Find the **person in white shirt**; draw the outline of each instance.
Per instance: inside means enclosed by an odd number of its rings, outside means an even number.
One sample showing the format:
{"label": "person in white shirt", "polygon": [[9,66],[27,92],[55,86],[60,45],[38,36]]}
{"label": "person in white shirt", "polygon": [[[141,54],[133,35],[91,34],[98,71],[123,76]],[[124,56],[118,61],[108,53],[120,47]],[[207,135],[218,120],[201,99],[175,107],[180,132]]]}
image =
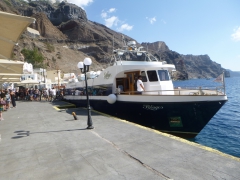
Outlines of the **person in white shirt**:
{"label": "person in white shirt", "polygon": [[142,81],[142,76],[139,75],[138,77],[137,84],[137,90],[139,94],[142,94],[143,91],[145,91],[143,82]]}
{"label": "person in white shirt", "polygon": [[43,96],[46,101],[49,101],[49,92],[46,87],[43,91]]}
{"label": "person in white shirt", "polygon": [[51,101],[55,100],[56,96],[56,89],[54,89],[54,86],[50,91],[50,101]]}

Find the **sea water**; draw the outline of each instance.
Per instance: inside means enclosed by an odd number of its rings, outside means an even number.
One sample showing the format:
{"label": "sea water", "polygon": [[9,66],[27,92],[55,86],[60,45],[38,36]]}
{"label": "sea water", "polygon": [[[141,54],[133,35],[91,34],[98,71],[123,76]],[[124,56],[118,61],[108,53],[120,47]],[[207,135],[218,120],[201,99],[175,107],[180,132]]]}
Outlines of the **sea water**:
{"label": "sea water", "polygon": [[[233,77],[229,78],[225,78],[226,93],[228,98],[228,101],[224,105],[215,115],[199,134],[192,140],[197,143],[216,149],[227,154],[234,155],[232,156],[240,157],[240,77]],[[175,87],[190,87],[195,86],[200,87],[206,87],[221,86],[221,83],[214,82],[214,79],[206,80],[208,79],[193,79],[195,80],[179,81],[173,81]]]}

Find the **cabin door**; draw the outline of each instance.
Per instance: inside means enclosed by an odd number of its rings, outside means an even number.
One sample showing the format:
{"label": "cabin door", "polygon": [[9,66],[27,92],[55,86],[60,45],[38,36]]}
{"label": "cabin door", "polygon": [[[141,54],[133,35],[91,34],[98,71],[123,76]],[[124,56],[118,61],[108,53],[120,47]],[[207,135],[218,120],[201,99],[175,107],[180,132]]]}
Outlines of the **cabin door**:
{"label": "cabin door", "polygon": [[127,77],[128,83],[128,87],[127,91],[129,91],[132,93],[130,94],[135,94],[135,93],[137,90],[137,83],[136,85],[138,77],[140,73],[140,71],[135,71],[133,72],[127,72],[125,73]]}

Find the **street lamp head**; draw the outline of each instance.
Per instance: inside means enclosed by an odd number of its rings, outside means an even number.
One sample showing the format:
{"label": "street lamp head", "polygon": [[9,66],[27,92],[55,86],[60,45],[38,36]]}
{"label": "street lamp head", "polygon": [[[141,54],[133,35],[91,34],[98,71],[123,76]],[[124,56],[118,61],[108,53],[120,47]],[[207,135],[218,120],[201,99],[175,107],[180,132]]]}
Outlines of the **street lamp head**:
{"label": "street lamp head", "polygon": [[77,65],[79,69],[83,69],[84,67],[84,66],[83,62],[79,62]]}
{"label": "street lamp head", "polygon": [[84,59],[84,63],[86,66],[90,66],[92,64],[92,60],[91,59],[87,57],[87,58]]}

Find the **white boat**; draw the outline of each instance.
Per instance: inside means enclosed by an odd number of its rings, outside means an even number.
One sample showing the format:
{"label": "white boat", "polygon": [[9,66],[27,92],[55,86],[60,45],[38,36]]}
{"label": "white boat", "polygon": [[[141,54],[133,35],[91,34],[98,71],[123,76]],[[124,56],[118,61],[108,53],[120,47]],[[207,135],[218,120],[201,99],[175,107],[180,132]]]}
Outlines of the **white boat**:
{"label": "white boat", "polygon": [[[100,72],[96,73],[91,72],[92,76],[87,74],[87,80],[90,104],[93,109],[146,126],[157,129],[161,131],[183,137],[191,138],[196,136],[224,104],[228,100],[224,89],[216,88],[212,89],[194,88],[192,89],[174,88],[170,75],[176,70],[174,64],[168,64],[164,61],[160,62],[156,57],[146,51],[141,47],[137,48],[135,41],[131,41],[122,49],[118,49],[114,50],[114,58],[112,65]],[[80,81],[75,83],[67,83],[64,99],[79,106],[87,106],[85,86],[84,78],[80,78]],[[145,90],[142,94],[138,94],[136,90],[136,83],[138,75],[141,75]]]}

